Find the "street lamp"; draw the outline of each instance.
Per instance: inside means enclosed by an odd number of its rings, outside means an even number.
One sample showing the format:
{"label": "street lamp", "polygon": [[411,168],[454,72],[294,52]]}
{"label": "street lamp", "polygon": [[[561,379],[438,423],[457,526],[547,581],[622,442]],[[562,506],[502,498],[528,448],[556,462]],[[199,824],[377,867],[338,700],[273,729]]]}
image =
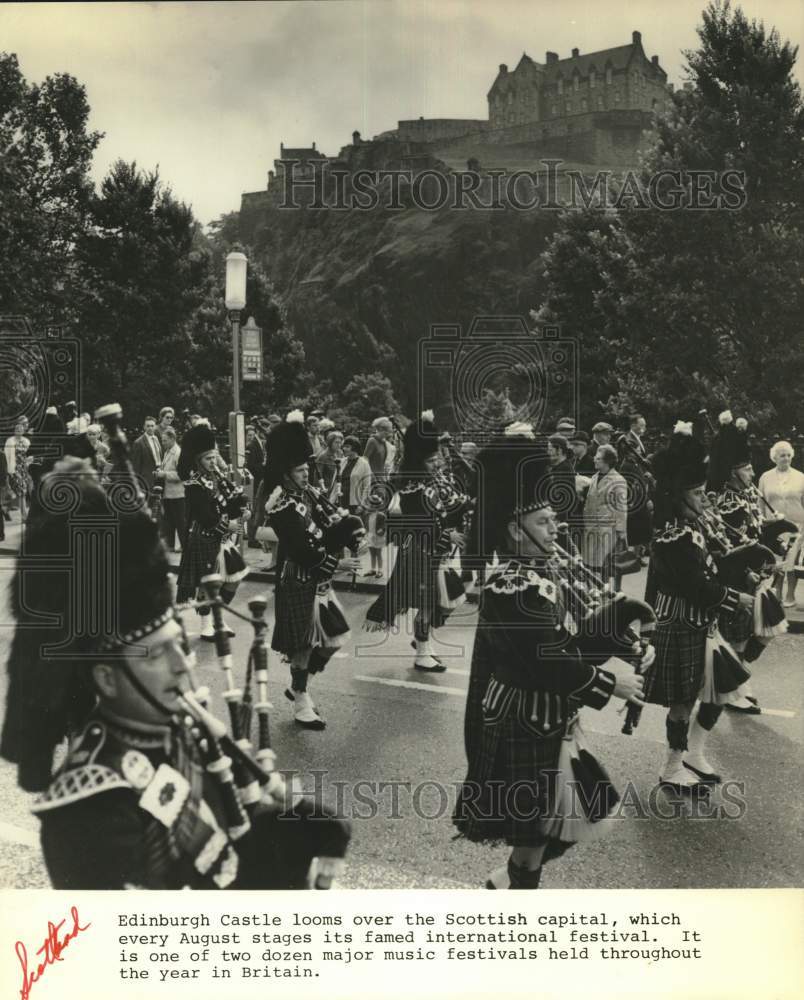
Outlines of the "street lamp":
{"label": "street lamp", "polygon": [[232,328],[232,356],[233,396],[234,410],[229,422],[230,460],[233,467],[236,481],[240,479],[239,469],[240,459],[244,457],[239,455],[238,443],[239,433],[238,423],[242,423],[240,412],[240,350],[239,337],[240,311],[245,308],[246,296],[247,258],[243,252],[233,251],[226,256],[226,275],[225,302]]}
{"label": "street lamp", "polygon": [[238,412],[240,408],[239,402],[240,390],[240,367],[239,334],[240,311],[245,308],[246,300],[247,257],[242,252],[234,251],[228,254],[226,260],[226,276],[225,303],[232,326],[233,354],[233,367],[234,411]]}

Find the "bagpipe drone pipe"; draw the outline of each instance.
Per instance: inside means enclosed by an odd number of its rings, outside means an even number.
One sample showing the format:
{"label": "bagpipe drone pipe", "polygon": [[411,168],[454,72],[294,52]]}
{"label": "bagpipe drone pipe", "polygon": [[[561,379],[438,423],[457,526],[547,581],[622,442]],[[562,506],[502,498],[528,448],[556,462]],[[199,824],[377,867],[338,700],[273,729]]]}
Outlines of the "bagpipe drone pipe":
{"label": "bagpipe drone pipe", "polygon": [[[630,663],[639,672],[649,650],[649,643],[634,627],[652,624],[656,619],[654,611],[646,602],[616,591],[585,565],[581,557],[568,549],[556,544],[565,599],[573,619],[576,643],[584,659],[597,667],[613,656]],[[642,706],[628,702],[625,721],[622,732],[630,736],[639,722]]]}
{"label": "bagpipe drone pipe", "polygon": [[[229,835],[240,855],[238,889],[330,889],[347,851],[351,834],[350,825],[312,797],[299,794],[276,768],[276,756],[271,746],[270,721],[271,704],[268,697],[268,660],[266,608],[267,600],[263,595],[248,602],[250,617],[234,610],[220,599],[221,577],[214,573],[201,579],[206,599],[186,606],[210,608],[213,616],[216,656],[226,684],[222,695],[227,704],[231,730],[209,710],[207,690],[201,689],[180,695],[180,704],[195,723],[195,734],[207,771],[218,781]],[[235,686],[229,632],[224,625],[224,611],[250,623],[254,629],[243,689]],[[251,732],[255,712],[257,717],[257,747],[252,747]]]}

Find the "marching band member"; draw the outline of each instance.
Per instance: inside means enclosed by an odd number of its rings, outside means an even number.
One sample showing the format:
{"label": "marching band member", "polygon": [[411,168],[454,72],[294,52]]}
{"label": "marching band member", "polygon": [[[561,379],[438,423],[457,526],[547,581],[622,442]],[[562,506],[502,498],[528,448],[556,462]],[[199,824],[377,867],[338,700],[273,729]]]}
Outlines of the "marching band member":
{"label": "marching band member", "polygon": [[[188,528],[177,580],[177,599],[181,604],[197,596],[202,577],[219,572],[224,582],[221,595],[226,604],[232,601],[240,581],[248,574],[248,568],[231,533],[231,521],[239,517],[247,518],[247,499],[241,487],[237,487],[221,470],[221,459],[212,429],[206,421],[200,421],[185,433],[177,466],[178,474],[184,483]],[[198,610],[203,622],[201,637],[206,641],[214,641],[214,630],[208,607]]]}
{"label": "marching band member", "polygon": [[[657,483],[656,529],[650,558],[658,623],[653,640],[657,658],[646,673],[645,701],[669,707],[666,724],[668,755],[660,776],[661,785],[689,795],[721,780],[704,755],[706,741],[721,712],[723,704],[742,698],[742,686],[750,676],[717,630],[718,616],[742,608],[753,609],[753,596],[726,586],[718,578],[717,566],[709,550],[701,520],[704,514],[706,470],[704,448],[692,435],[692,423],[677,422],[668,447],[652,458]],[[691,727],[689,722],[694,704],[700,698],[701,703]]]}
{"label": "marching band member", "polygon": [[[762,514],[761,497],[753,482],[754,475],[747,435],[747,422],[741,417],[735,422],[730,410],[726,410],[718,417],[719,429],[710,446],[708,488],[715,496],[715,506],[724,526],[723,534],[727,535],[729,547],[733,550],[736,544],[758,546],[765,538],[765,519]],[[743,659],[755,658],[747,648],[752,637],[757,646],[755,615],[746,609],[740,609],[721,616],[721,632]],[[759,704],[746,684],[744,697],[738,702],[727,704],[728,709],[748,714],[760,714]],[[754,593],[762,578],[750,569],[746,575],[745,590]],[[768,565],[774,565],[773,552],[767,551]],[[760,639],[760,650],[768,639]],[[779,615],[783,619],[783,613],[779,607]]]}
{"label": "marching band member", "polygon": [[416,608],[414,623],[415,669],[428,672],[443,672],[447,668],[434,653],[431,642],[431,630],[442,626],[450,612],[465,600],[464,587],[458,572],[448,564],[451,548],[463,546],[464,536],[459,529],[471,505],[470,497],[458,492],[454,480],[441,474],[439,439],[431,411],[425,411],[418,422],[414,421],[405,430],[402,457],[399,468],[399,500],[405,537],[399,545],[396,563],[384,590],[367,612],[365,627],[369,632],[390,629],[398,617]]}
{"label": "marching band member", "polygon": [[453,821],[462,834],[473,841],[504,841],[513,849],[507,866],[490,876],[486,888],[536,889],[543,865],[579,841],[590,839],[607,827],[603,821],[619,799],[603,768],[585,748],[578,724],[578,711],[583,704],[601,710],[613,695],[641,704],[642,679],[628,662],[604,655],[599,666],[586,661],[568,625],[570,619],[559,561],[555,557],[559,526],[549,500],[549,467],[545,451],[536,445],[528,425],[511,425],[504,438],[485,449],[479,456],[481,475],[472,550],[491,563],[482,591],[478,625],[473,652],[465,724],[468,770]]}
{"label": "marching band member", "polygon": [[[355,552],[365,532],[360,518],[334,507],[323,492],[309,485],[309,462],[313,456],[309,437],[304,428],[302,412],[294,411],[271,432],[267,490],[271,491],[265,508],[269,524],[278,538],[276,581],[275,627],[271,647],[282,654],[290,663],[291,687],[285,694],[294,702],[294,721],[305,729],[322,730],[326,724],[319,714],[308,691],[308,676],[323,671],[332,655],[350,637],[349,625],[331,586],[332,575],[339,569],[356,572],[359,562]],[[341,558],[344,548],[354,551],[350,558]]]}
{"label": "marching band member", "polygon": [[[185,633],[172,605],[168,560],[155,523],[143,507],[122,514],[83,459],[68,458],[42,479],[42,502],[25,530],[26,567],[17,567],[12,589],[16,627],[8,663],[9,684],[0,750],[5,759],[16,764],[20,787],[40,794],[33,808],[41,823],[41,843],[50,879],[57,889],[234,889],[305,888],[312,853],[342,857],[349,832],[338,820],[320,826],[297,818],[297,806],[277,783],[231,823],[232,772],[226,768],[213,768],[208,759],[210,733],[203,742],[182,706],[193,688]],[[54,752],[65,736],[70,740],[66,757],[53,775]],[[77,545],[88,558],[68,563]],[[35,585],[24,579],[35,563]],[[328,843],[313,843],[322,834]]]}

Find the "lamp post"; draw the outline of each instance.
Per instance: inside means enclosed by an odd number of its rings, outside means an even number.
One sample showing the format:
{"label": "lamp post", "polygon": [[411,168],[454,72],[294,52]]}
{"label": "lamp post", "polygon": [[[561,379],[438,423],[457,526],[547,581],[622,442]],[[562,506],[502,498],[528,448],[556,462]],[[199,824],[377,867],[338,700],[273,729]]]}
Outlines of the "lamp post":
{"label": "lamp post", "polygon": [[240,312],[245,308],[246,300],[247,257],[242,252],[234,251],[228,254],[226,260],[226,276],[225,303],[232,326],[233,356],[233,385],[234,411],[238,412],[240,408],[240,355],[239,334]]}
{"label": "lamp post", "polygon": [[232,251],[226,257],[226,275],[225,302],[232,328],[233,412],[230,416],[229,425],[230,460],[234,471],[236,483],[240,481],[239,466],[244,457],[238,454],[238,440],[241,435],[240,426],[243,422],[240,412],[240,348],[239,337],[240,313],[246,303],[247,258],[242,252]]}

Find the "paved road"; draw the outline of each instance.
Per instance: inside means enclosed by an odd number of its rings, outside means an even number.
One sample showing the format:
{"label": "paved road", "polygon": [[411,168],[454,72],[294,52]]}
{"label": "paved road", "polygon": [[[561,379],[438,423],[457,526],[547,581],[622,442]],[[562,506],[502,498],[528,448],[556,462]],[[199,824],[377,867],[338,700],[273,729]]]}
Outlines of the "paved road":
{"label": "paved road", "polygon": [[[354,626],[351,644],[310,687],[329,726],[322,734],[297,730],[283,692],[286,670],[272,657],[273,736],[281,767],[298,769],[307,788],[323,783],[331,802],[337,797],[356,813],[353,844],[343,886],[359,888],[476,888],[508,852],[454,839],[449,817],[455,785],[464,775],[462,723],[475,615],[473,606],[461,607],[442,634],[440,653],[449,667],[444,675],[421,675],[413,670],[409,635],[387,637],[359,630],[371,595],[346,593],[341,596]],[[745,810],[740,819],[684,816],[664,819],[646,812],[664,752],[664,711],[649,706],[634,737],[621,736],[622,719],[613,703],[602,712],[584,711],[586,733],[621,790],[631,781],[643,805],[633,802],[608,838],[572,851],[547,867],[543,884],[550,888],[635,888],[772,886],[800,885],[804,855],[800,769],[804,635],[788,635],[775,641],[756,666],[754,688],[763,706],[772,711],[759,717],[724,716],[713,734],[711,756],[727,777],[744,783]],[[17,790],[11,766],[0,763],[0,886],[33,887],[48,885],[37,849],[36,820],[28,813],[27,797]],[[210,647],[200,647],[200,680],[219,692],[223,684]],[[238,623],[234,662],[243,670],[250,639],[247,625]],[[237,597],[237,607],[262,588],[246,581]],[[734,814],[739,808],[715,795],[711,801]],[[0,657],[7,650],[8,630],[0,631]],[[666,816],[671,807],[662,796],[657,802]],[[396,806],[393,789],[380,783],[396,783]],[[637,591],[638,578],[628,578]]]}

